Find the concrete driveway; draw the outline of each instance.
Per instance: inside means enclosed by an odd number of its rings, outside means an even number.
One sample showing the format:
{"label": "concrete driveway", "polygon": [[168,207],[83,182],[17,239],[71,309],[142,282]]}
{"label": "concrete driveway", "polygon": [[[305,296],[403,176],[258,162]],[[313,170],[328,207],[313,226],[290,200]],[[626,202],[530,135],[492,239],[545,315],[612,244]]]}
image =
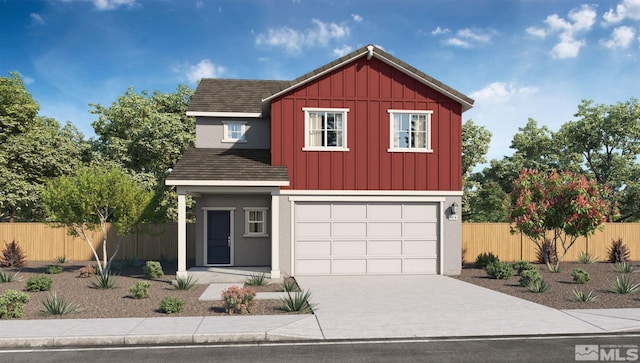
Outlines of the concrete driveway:
{"label": "concrete driveway", "polygon": [[463,336],[600,333],[606,330],[564,312],[444,276],[361,276],[295,277],[302,289],[311,289],[313,302],[318,304],[315,311],[321,330],[326,339],[383,338]]}

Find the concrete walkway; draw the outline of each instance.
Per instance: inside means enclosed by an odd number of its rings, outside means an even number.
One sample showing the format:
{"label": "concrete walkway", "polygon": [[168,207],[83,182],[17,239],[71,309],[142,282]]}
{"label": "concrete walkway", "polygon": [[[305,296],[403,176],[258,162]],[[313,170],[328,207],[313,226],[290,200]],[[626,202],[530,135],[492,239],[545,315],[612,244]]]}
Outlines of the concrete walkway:
{"label": "concrete walkway", "polygon": [[297,277],[298,282],[302,288],[312,290],[312,302],[318,304],[314,315],[227,316],[112,319],[0,320],[0,348],[83,346],[106,345],[195,344],[208,343],[284,341],[343,339],[407,338],[576,334],[640,331],[640,309],[578,310],[560,311],[454,279],[440,276],[403,276],[347,277]]}

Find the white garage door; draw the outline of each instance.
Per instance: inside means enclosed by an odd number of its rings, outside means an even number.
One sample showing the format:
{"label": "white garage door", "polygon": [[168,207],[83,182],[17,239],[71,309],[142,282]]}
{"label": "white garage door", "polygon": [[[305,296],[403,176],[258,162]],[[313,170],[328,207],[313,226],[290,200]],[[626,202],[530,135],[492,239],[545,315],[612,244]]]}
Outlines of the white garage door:
{"label": "white garage door", "polygon": [[354,275],[377,274],[436,274],[438,270],[438,204],[412,203],[308,202],[295,202],[295,275]]}

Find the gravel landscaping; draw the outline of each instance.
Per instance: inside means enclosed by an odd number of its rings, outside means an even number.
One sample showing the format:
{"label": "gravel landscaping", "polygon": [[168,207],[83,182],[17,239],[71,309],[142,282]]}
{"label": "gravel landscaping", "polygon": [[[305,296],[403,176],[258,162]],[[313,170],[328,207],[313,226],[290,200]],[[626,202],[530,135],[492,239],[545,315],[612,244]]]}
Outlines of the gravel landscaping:
{"label": "gravel landscaping", "polygon": [[[626,275],[634,282],[640,283],[640,264],[634,262],[634,269],[631,273],[623,274],[614,271],[614,264],[601,262],[602,263],[585,264],[560,262],[560,272],[556,273],[549,272],[545,264],[536,264],[545,281],[549,286],[549,290],[543,293],[534,293],[519,285],[519,277],[514,269],[514,276],[509,279],[501,280],[489,278],[484,270],[476,268],[472,265],[464,266],[461,275],[457,277],[461,280],[467,282],[557,309],[588,309],[611,308],[640,308],[640,294],[619,294],[611,292],[611,282],[619,276]],[[588,292],[592,290],[597,299],[590,302],[577,302],[572,300],[573,296],[572,290],[576,288]],[[576,268],[583,269],[589,273],[590,281],[585,284],[577,284],[573,282],[571,271]]]}
{"label": "gravel landscaping", "polygon": [[[124,267],[119,270],[117,278],[118,286],[113,289],[97,289],[89,287],[96,277],[81,278],[77,270],[93,263],[83,262],[69,262],[62,264],[63,272],[58,274],[46,274],[48,262],[28,262],[25,267],[19,269],[16,281],[0,284],[0,295],[8,289],[22,291],[29,295],[31,301],[26,304],[23,319],[71,319],[149,317],[178,316],[176,317],[197,316],[228,315],[224,310],[222,301],[202,301],[198,300],[208,285],[196,284],[191,290],[175,290],[171,284],[171,280],[175,279],[175,263],[162,263],[165,276],[155,279],[146,279],[141,265]],[[80,307],[77,312],[60,316],[42,315],[43,302],[54,293],[59,297],[76,304]],[[288,314],[278,308],[280,300],[254,300],[255,304],[251,315]],[[184,311],[169,315],[159,312],[160,302],[164,296],[179,297],[185,301]],[[33,276],[48,276],[54,281],[50,291],[32,292],[24,291],[27,280]],[[151,282],[150,298],[135,299],[131,297],[128,288],[140,281]],[[261,287],[251,287],[258,292],[281,291],[281,284],[273,284]],[[10,274],[18,270],[2,267],[1,271]]]}

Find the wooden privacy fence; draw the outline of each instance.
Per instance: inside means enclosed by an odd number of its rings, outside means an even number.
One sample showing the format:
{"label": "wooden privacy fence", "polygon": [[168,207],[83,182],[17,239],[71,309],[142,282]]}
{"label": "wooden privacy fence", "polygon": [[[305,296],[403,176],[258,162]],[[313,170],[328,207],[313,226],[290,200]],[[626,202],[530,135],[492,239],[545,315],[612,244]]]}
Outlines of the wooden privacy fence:
{"label": "wooden privacy fence", "polygon": [[[505,223],[462,223],[462,250],[464,262],[473,262],[479,253],[490,252],[496,255],[502,260],[506,261],[527,260],[532,261],[536,259],[536,245],[527,237],[519,233],[511,235],[509,224]],[[585,251],[596,257],[601,261],[606,260],[607,252],[612,240],[622,238],[623,243],[628,246],[632,260],[636,261],[640,260],[640,244],[638,240],[640,236],[640,223],[607,223],[602,231],[598,231],[588,238],[579,238],[561,261],[576,261],[579,253]]]}
{"label": "wooden privacy fence", "polygon": [[[70,236],[65,228],[54,228],[42,223],[0,223],[0,248],[4,248],[4,242],[17,241],[25,252],[28,261],[49,261],[57,257],[64,256],[69,260],[78,261],[88,261],[94,259],[92,252],[83,238]],[[158,225],[145,225],[145,233],[137,233],[125,237],[115,259],[130,258],[135,257],[142,260],[154,260],[164,258],[177,260],[177,222]],[[195,224],[187,224],[187,259],[195,259]],[[114,229],[109,226],[107,247],[110,255],[116,248],[118,237]],[[99,232],[93,232],[89,234],[101,258],[101,246],[103,234]]]}

